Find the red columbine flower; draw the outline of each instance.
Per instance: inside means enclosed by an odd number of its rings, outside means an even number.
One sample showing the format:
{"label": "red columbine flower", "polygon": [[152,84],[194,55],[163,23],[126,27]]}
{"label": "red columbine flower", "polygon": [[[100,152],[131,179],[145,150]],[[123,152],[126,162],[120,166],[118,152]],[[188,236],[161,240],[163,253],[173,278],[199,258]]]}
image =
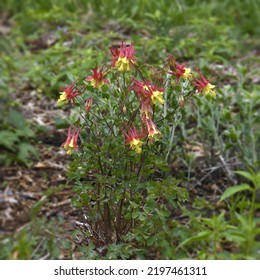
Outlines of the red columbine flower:
{"label": "red columbine flower", "polygon": [[206,95],[209,94],[212,96],[216,96],[216,92],[213,90],[215,87],[215,85],[210,84],[208,80],[203,76],[201,72],[197,72],[200,74],[201,80],[197,79],[198,78],[193,77],[195,81],[195,84],[193,81],[192,83],[196,86],[198,90],[198,94],[202,92],[203,93]]}
{"label": "red columbine flower", "polygon": [[84,80],[89,81],[90,81],[92,86],[95,87],[100,87],[104,85],[105,84],[109,84],[109,82],[108,80],[104,78],[103,67],[101,67],[98,71],[98,67],[97,66],[92,70],[92,75],[89,76]]}
{"label": "red columbine flower", "polygon": [[147,119],[146,121],[146,125],[148,134],[148,137],[151,141],[152,139],[153,138],[159,135],[160,133],[153,121],[151,119]]}
{"label": "red columbine flower", "polygon": [[141,153],[142,149],[142,144],[144,143],[140,140],[143,136],[141,132],[139,135],[135,127],[131,128],[129,126],[127,127],[128,131],[128,135],[122,128],[121,130],[122,132],[125,136],[125,140],[126,144],[130,145],[130,148],[136,152],[137,153]]}
{"label": "red columbine flower", "polygon": [[137,93],[139,99],[143,100],[148,99],[155,105],[157,100],[160,104],[164,103],[163,94],[165,89],[164,88],[160,88],[156,85],[154,85],[149,81],[145,81],[145,82],[134,79],[133,80],[134,85],[130,88]]}
{"label": "red columbine flower", "polygon": [[80,127],[76,128],[72,135],[71,132],[71,127],[73,126],[70,126],[68,130],[68,135],[66,141],[61,145],[66,151],[67,149],[67,154],[71,154],[73,150],[77,151],[78,149],[77,142],[80,131]]}
{"label": "red columbine flower", "polygon": [[141,107],[141,117],[143,122],[145,123],[147,119],[150,119],[152,114],[152,108],[150,102],[150,100],[148,99],[146,100],[142,100]]}
{"label": "red columbine flower", "polygon": [[127,45],[126,43],[122,42],[120,46],[120,48],[110,48],[111,54],[113,55],[112,66],[116,67],[120,71],[129,71],[133,65],[134,64],[136,63],[136,57],[134,56],[135,50],[133,44]]}
{"label": "red columbine flower", "polygon": [[186,80],[192,77],[191,70],[190,68],[186,68],[185,66],[187,65],[183,64],[185,65],[181,65],[175,62],[175,66],[176,68],[175,72],[170,72],[170,74],[172,74],[176,76],[177,78],[177,83],[181,77],[182,78],[185,80]]}
{"label": "red columbine flower", "polygon": [[64,90],[63,88],[63,92],[60,92],[60,96],[57,102],[58,102],[59,105],[62,105],[69,102],[71,100],[75,101],[74,100],[75,97],[81,94],[79,91],[75,89],[76,87],[75,82],[70,86],[66,86]]}
{"label": "red columbine flower", "polygon": [[[150,102],[147,102],[147,100],[142,100],[141,107],[141,117],[143,124],[143,130],[142,137],[147,136],[148,133],[148,139],[152,140],[152,138],[160,134],[160,133],[156,126],[152,120],[152,108]],[[146,125],[146,128],[144,128],[145,127]]]}

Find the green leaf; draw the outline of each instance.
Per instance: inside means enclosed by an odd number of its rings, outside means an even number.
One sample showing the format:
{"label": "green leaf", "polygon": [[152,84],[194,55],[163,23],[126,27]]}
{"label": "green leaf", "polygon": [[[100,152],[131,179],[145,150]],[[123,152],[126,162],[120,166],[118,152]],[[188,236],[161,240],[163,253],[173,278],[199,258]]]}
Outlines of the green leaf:
{"label": "green leaf", "polygon": [[250,222],[244,217],[238,213],[235,213],[236,216],[240,223],[242,227],[242,229],[248,230],[250,227]]}
{"label": "green leaf", "polygon": [[240,184],[242,185],[237,185],[233,187],[231,187],[225,190],[225,191],[222,195],[220,199],[220,201],[222,201],[235,194],[239,192],[248,190],[252,191],[251,187],[247,184]]}
{"label": "green leaf", "polygon": [[0,145],[2,145],[7,148],[13,151],[15,150],[15,145],[13,144],[19,140],[18,136],[14,133],[10,131],[0,131]]}
{"label": "green leaf", "polygon": [[246,241],[246,239],[244,235],[242,233],[238,232],[233,232],[235,233],[229,233],[224,237],[226,237],[228,241],[239,243],[241,244],[242,243]]}
{"label": "green leaf", "polygon": [[254,180],[255,186],[258,190],[260,187],[260,172],[258,172],[255,177],[255,182]]}
{"label": "green leaf", "polygon": [[15,110],[11,109],[13,110],[10,110],[8,117],[9,123],[13,125],[18,128],[23,129],[26,125],[25,119],[24,119],[23,115],[19,112]]}
{"label": "green leaf", "polygon": [[197,235],[187,239],[182,242],[178,247],[181,247],[188,244],[189,243],[196,242],[194,241],[206,240],[212,233],[212,232],[208,230],[206,231],[202,231],[197,234]]}
{"label": "green leaf", "polygon": [[254,182],[254,175],[248,172],[244,171],[238,171],[234,172],[244,177],[245,178],[246,178],[252,182]]}
{"label": "green leaf", "polygon": [[35,156],[35,157],[37,156],[37,152],[35,148],[31,145],[28,143],[24,143],[24,142],[19,144],[18,158],[21,162],[26,163],[28,163],[29,158],[31,154]]}
{"label": "green leaf", "polygon": [[260,228],[256,228],[255,227],[254,232],[256,235],[260,234]]}
{"label": "green leaf", "polygon": [[29,128],[25,126],[25,127],[22,128],[24,129],[17,129],[15,130],[17,135],[20,137],[32,137],[34,136],[34,132]]}

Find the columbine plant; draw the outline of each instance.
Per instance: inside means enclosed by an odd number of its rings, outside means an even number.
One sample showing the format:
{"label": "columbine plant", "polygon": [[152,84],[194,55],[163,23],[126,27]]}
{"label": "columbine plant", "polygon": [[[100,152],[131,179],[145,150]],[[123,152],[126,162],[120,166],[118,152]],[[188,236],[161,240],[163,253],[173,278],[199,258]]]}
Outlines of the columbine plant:
{"label": "columbine plant", "polygon": [[[142,64],[136,57],[134,45],[122,42],[118,48],[111,48],[112,61],[110,66],[95,67],[84,79],[78,80],[61,92],[58,104],[72,103],[78,111],[78,120],[69,128],[67,140],[61,145],[66,149],[68,154],[74,153],[75,157],[70,169],[70,178],[74,180],[76,185],[75,189],[76,195],[73,200],[75,205],[86,209],[86,217],[88,225],[88,239],[97,245],[125,240],[129,241],[134,240],[144,246],[156,242],[156,236],[164,226],[170,210],[176,207],[188,198],[187,190],[178,187],[177,181],[168,174],[168,161],[172,146],[173,132],[177,121],[176,115],[190,98],[202,94],[215,96],[214,86],[199,72],[194,72],[185,65],[178,64],[170,55],[162,68]],[[79,149],[77,142],[80,133]]]}

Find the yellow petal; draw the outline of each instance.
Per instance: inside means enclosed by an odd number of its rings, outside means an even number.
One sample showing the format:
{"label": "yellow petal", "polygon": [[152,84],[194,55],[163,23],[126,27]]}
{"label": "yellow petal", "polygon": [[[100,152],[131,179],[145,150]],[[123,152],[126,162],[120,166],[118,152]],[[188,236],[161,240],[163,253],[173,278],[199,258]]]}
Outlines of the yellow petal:
{"label": "yellow petal", "polygon": [[184,74],[181,76],[185,79],[187,79],[191,77],[192,76],[191,71],[191,69],[189,68],[184,68],[185,70]]}
{"label": "yellow petal", "polygon": [[60,95],[60,96],[57,102],[59,105],[63,105],[64,103],[68,103],[66,97],[66,92],[62,92]]}
{"label": "yellow petal", "polygon": [[135,148],[135,152],[138,154],[140,154],[142,150],[142,148],[138,146],[136,147]]}
{"label": "yellow petal", "polygon": [[130,143],[130,148],[133,150],[137,153],[141,153],[142,149],[141,147],[142,147],[143,142],[138,139],[133,139]]}
{"label": "yellow petal", "polygon": [[162,96],[163,94],[163,92],[158,91],[154,91],[152,94],[151,98],[154,105],[156,102],[157,99],[162,105],[164,102],[164,100]]}
{"label": "yellow petal", "polygon": [[130,64],[129,60],[125,57],[119,57],[116,63],[115,64],[115,65],[118,69],[120,71],[127,71],[131,70],[130,68]]}
{"label": "yellow petal", "polygon": [[212,89],[215,88],[215,85],[213,85],[209,83],[208,83],[204,90],[203,91],[206,96],[208,94],[214,97],[215,95],[216,97],[216,92]]}
{"label": "yellow petal", "polygon": [[213,85],[209,83],[208,83],[207,87],[208,85],[209,89],[211,89],[215,88],[215,85]]}
{"label": "yellow petal", "polygon": [[72,148],[68,148],[66,153],[69,155],[71,155],[73,150]]}
{"label": "yellow petal", "polygon": [[73,139],[72,139],[69,144],[68,147],[70,148],[74,148],[74,143]]}
{"label": "yellow petal", "polygon": [[90,81],[92,86],[95,87],[96,85],[96,80],[95,79],[91,79],[91,81]]}

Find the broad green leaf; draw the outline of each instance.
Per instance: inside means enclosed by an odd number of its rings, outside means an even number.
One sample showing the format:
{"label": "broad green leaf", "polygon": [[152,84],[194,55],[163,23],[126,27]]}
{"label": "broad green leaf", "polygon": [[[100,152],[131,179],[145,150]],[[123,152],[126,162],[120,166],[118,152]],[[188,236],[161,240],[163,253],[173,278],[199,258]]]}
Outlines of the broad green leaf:
{"label": "broad green leaf", "polygon": [[244,177],[245,178],[246,178],[252,182],[254,182],[254,177],[256,177],[252,174],[248,172],[244,171],[238,171],[234,172]]}
{"label": "broad green leaf", "polygon": [[205,240],[213,233],[210,231],[202,231],[197,234],[197,235],[187,239],[182,242],[178,247],[181,247],[188,244],[189,243],[195,242],[196,241]]}
{"label": "broad green leaf", "polygon": [[252,191],[251,187],[247,184],[240,184],[242,185],[237,185],[233,187],[231,187],[225,190],[225,191],[222,195],[220,199],[220,201],[222,201],[226,199],[239,192],[248,190]]}

